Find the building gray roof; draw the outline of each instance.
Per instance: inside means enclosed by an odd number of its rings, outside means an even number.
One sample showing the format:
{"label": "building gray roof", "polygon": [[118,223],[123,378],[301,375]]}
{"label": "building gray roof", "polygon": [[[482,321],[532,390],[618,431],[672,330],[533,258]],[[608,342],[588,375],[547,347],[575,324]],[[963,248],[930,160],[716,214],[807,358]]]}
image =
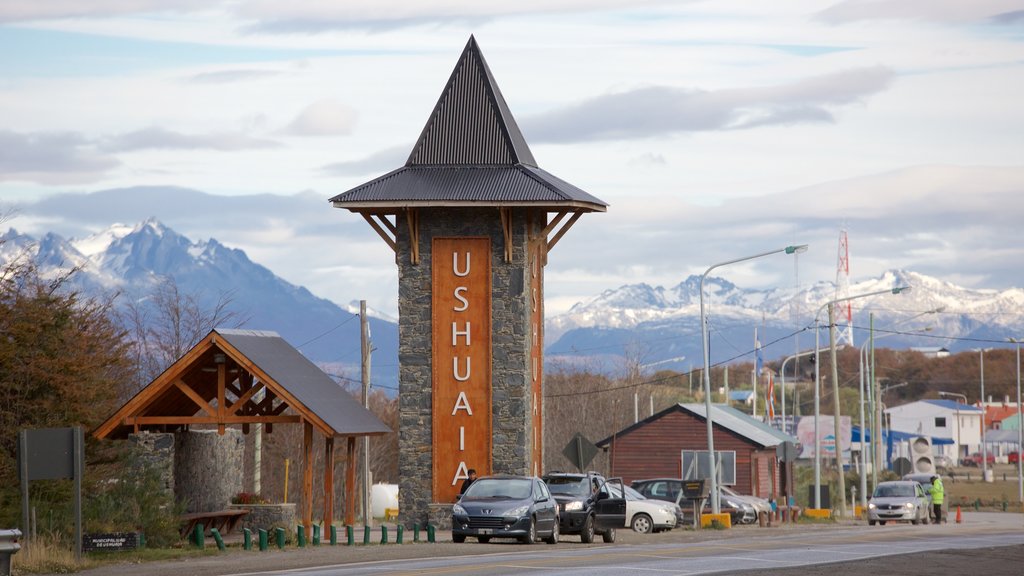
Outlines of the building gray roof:
{"label": "building gray roof", "polygon": [[333,206],[353,210],[426,206],[531,206],[561,208],[589,211],[605,211],[608,204],[538,167],[536,162],[497,85],[475,39],[471,36],[460,58],[404,166],[331,198]]}
{"label": "building gray roof", "polygon": [[[785,442],[799,443],[797,439],[760,421],[741,411],[722,404],[712,404],[712,424],[723,428],[766,448],[774,447]],[[621,436],[641,426],[658,419],[671,412],[681,410],[692,414],[706,420],[706,408],[704,404],[698,403],[680,403],[671,406],[618,432],[614,436]],[[597,442],[596,445],[600,447],[610,444],[613,437],[610,436]]]}

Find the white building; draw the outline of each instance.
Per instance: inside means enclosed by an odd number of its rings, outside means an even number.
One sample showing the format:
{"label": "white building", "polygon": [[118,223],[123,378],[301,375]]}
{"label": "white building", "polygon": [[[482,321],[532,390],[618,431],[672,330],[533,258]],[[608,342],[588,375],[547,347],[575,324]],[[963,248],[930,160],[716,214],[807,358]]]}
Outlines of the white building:
{"label": "white building", "polygon": [[885,411],[888,416],[890,429],[916,435],[951,439],[954,443],[949,446],[935,446],[935,452],[952,458],[956,463],[964,456],[981,451],[982,409],[949,400],[921,400],[890,408]]}

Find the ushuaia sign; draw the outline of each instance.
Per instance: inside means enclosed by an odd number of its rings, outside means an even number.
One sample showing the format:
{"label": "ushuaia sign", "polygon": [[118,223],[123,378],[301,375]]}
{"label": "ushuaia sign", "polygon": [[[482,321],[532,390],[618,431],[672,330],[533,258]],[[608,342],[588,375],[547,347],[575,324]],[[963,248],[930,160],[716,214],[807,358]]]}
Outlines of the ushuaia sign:
{"label": "ushuaia sign", "polygon": [[490,243],[488,238],[434,238],[433,243],[433,377],[434,493],[439,502],[453,501],[470,468],[476,469],[479,474],[489,474],[491,466],[491,354]]}

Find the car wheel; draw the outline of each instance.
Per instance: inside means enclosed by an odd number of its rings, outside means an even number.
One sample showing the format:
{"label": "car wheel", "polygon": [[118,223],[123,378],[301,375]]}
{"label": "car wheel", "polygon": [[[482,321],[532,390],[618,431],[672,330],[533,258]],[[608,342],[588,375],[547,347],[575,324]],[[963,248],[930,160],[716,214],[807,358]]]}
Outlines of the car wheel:
{"label": "car wheel", "polygon": [[484,544],[488,543],[490,540],[490,536],[479,536],[478,539],[479,543]]}
{"label": "car wheel", "polygon": [[536,541],[536,519],[531,516],[528,529],[527,534],[521,537],[520,541],[524,544],[534,544]]}
{"label": "car wheel", "polygon": [[930,518],[928,513],[926,513],[922,519],[922,524],[927,525],[930,523]]}
{"label": "car wheel", "polygon": [[653,531],[653,523],[651,518],[646,514],[641,513],[634,516],[630,526],[635,532],[647,534]]}
{"label": "car wheel", "polygon": [[883,525],[882,526],[886,525],[886,521],[882,520],[880,522],[879,520],[879,525]]}
{"label": "car wheel", "polygon": [[616,532],[614,528],[610,528],[602,534],[603,542],[608,543],[615,543]]}
{"label": "car wheel", "polygon": [[452,537],[452,541],[455,543],[464,543],[467,537],[463,534],[453,534]]}
{"label": "car wheel", "polygon": [[592,515],[588,515],[581,529],[580,535],[582,543],[591,543],[594,539],[594,519]]}
{"label": "car wheel", "polygon": [[918,525],[920,522],[918,518],[915,518],[911,520],[911,524],[914,525]]}
{"label": "car wheel", "polygon": [[545,542],[549,544],[557,544],[559,539],[559,523],[557,518],[552,528],[551,533],[548,538],[545,539]]}
{"label": "car wheel", "polygon": [[873,520],[869,520],[868,522],[869,526],[874,526],[876,523],[877,522]]}

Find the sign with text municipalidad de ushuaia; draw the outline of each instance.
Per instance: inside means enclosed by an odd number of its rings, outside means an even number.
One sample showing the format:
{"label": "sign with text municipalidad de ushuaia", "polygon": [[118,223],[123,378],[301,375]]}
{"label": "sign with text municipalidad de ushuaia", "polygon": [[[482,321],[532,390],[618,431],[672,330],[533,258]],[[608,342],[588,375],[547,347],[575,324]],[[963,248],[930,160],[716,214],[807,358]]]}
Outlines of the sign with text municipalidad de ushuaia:
{"label": "sign with text municipalidad de ushuaia", "polygon": [[490,241],[487,237],[433,238],[432,284],[433,398],[433,491],[436,502],[452,502],[458,495],[462,480],[468,476],[468,469],[473,468],[481,475],[489,474],[491,469],[491,296]]}

